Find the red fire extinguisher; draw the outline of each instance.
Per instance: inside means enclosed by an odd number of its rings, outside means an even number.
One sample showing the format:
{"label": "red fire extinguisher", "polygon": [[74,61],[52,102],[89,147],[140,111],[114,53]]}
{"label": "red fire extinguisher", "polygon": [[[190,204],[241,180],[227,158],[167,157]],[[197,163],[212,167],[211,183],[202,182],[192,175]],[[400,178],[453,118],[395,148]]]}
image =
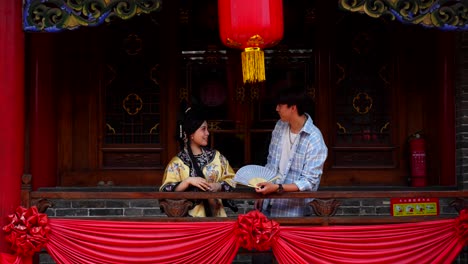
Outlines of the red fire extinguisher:
{"label": "red fire extinguisher", "polygon": [[410,154],[411,176],[411,186],[416,187],[422,187],[427,186],[426,158],[425,141],[417,132],[409,142]]}

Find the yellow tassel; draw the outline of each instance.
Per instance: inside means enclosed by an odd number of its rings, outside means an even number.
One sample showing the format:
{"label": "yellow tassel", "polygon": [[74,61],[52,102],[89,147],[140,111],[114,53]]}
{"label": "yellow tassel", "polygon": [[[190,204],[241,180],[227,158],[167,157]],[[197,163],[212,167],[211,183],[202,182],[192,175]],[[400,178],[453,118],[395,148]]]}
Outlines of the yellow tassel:
{"label": "yellow tassel", "polygon": [[244,83],[257,83],[265,81],[265,71],[264,52],[259,48],[245,48],[245,50],[242,54],[242,63],[243,79]]}

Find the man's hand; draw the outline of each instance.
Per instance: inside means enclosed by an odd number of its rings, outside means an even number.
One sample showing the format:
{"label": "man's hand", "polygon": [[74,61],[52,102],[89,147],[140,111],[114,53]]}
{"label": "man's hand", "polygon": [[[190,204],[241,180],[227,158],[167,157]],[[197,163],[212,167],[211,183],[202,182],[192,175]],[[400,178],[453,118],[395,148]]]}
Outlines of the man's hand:
{"label": "man's hand", "polygon": [[279,186],[280,185],[269,182],[263,182],[257,184],[255,190],[258,193],[267,194],[275,192],[278,190]]}

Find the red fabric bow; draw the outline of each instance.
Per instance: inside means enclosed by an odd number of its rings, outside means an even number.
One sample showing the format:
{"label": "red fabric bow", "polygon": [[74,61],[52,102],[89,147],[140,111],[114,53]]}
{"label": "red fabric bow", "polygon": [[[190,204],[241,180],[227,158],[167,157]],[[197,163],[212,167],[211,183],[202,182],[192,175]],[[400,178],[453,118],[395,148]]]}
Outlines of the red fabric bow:
{"label": "red fabric bow", "polygon": [[11,243],[11,248],[15,253],[16,255],[23,256],[31,256],[36,252],[40,251],[42,247],[48,240],[48,235],[50,231],[50,228],[48,224],[48,219],[47,214],[39,213],[36,207],[34,206],[28,209],[20,206],[16,209],[16,213],[8,216],[11,223],[3,227],[3,230],[6,234],[5,240]]}
{"label": "red fabric bow", "polygon": [[237,228],[237,235],[240,246],[249,250],[255,249],[259,251],[264,251],[269,250],[272,246],[274,241],[277,239],[279,231],[279,224],[272,220],[268,220],[267,217],[257,210],[255,210],[243,215],[238,215]]}
{"label": "red fabric bow", "polygon": [[460,211],[459,217],[456,218],[454,223],[456,231],[456,233],[461,241],[463,241],[464,244],[467,244],[468,240],[468,211],[465,209],[464,209]]}

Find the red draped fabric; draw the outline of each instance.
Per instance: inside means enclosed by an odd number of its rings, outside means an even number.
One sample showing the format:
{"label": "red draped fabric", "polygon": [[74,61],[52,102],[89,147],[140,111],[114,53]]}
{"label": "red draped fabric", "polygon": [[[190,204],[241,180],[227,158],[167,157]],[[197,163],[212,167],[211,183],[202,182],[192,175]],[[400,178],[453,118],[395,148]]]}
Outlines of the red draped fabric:
{"label": "red draped fabric", "polygon": [[415,223],[357,226],[297,227],[280,225],[257,211],[253,211],[239,216],[237,221],[219,222],[175,222],[171,223],[123,221],[58,219],[49,219],[34,208],[26,209],[22,208],[10,217],[11,223],[2,229],[7,233],[6,238],[17,255],[0,254],[0,264],[30,264],[33,253],[44,247],[57,263],[206,263],[232,263],[240,247],[262,251],[272,249],[278,263],[452,263],[464,246],[468,237],[468,212],[462,211],[459,217],[452,219]]}
{"label": "red draped fabric", "polygon": [[31,264],[32,262],[32,258],[30,257],[22,257],[17,255],[13,255],[5,253],[0,253],[0,264]]}
{"label": "red draped fabric", "polygon": [[209,223],[166,223],[144,222],[99,221],[81,220],[50,219],[50,225],[52,230],[46,248],[50,255],[59,263],[88,263],[92,264],[107,263],[231,263],[239,249],[234,234],[235,228],[234,222],[228,223],[221,222]]}
{"label": "red draped fabric", "polygon": [[462,249],[464,243],[457,234],[453,219],[405,224],[394,224],[370,226],[339,226],[317,227],[281,227],[281,232],[277,244],[273,246],[273,251],[279,263],[346,263],[350,264],[359,263],[451,263]]}

